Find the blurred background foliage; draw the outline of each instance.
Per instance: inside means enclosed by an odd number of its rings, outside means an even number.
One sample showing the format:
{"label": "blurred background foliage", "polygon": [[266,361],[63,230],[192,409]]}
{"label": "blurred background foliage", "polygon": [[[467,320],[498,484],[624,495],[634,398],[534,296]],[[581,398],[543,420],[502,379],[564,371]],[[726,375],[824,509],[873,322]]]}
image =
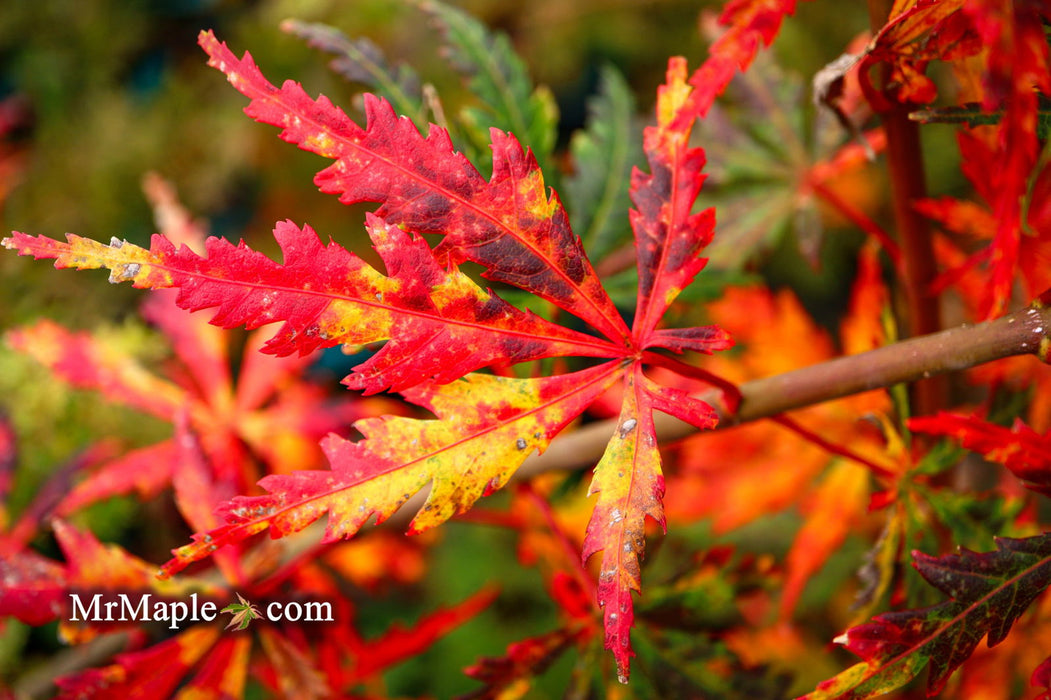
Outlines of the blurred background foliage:
{"label": "blurred background foliage", "polygon": [[[195,40],[200,29],[211,28],[239,54],[248,48],[271,79],[291,78],[349,108],[357,90],[326,68],[328,58],[278,28],[286,17],[330,24],[351,37],[368,36],[393,60],[408,63],[437,88],[447,111],[466,99],[459,79],[440,56],[441,41],[423,13],[406,0],[35,0],[7,3],[0,17],[0,95],[12,125],[0,143],[0,228],[59,237],[67,230],[104,241],[113,235],[144,245],[155,226],[139,183],[147,171],[157,171],[176,186],[187,209],[208,220],[213,234],[249,239],[257,249],[274,250],[269,237],[274,221],[290,217],[363,252],[361,217],[315,189],[311,181],[323,160],[282,143],[272,128],[255,124],[242,113],[245,101],[206,61]],[[683,54],[695,67],[705,55],[701,16],[721,3],[692,0],[531,0],[472,0],[452,3],[509,35],[538,83],[550,86],[562,115],[558,153],[564,154],[571,133],[582,126],[604,64],[616,66],[625,75],[646,121],[670,54]],[[501,571],[522,571],[496,607],[409,663],[391,682],[390,692],[415,696],[422,688],[443,698],[473,687],[460,669],[481,655],[498,655],[508,642],[548,629],[554,614],[538,575],[515,562],[511,532],[452,524],[445,532],[421,589],[360,613],[363,625],[382,629],[392,616],[409,620],[438,603],[453,603],[484,585],[498,559]],[[860,236],[827,212],[815,213],[825,232],[816,258],[806,258],[792,239],[774,236],[799,224],[793,177],[805,163],[779,162],[778,140],[762,134],[769,114],[753,104],[738,108],[737,137],[713,142],[711,169],[717,171],[716,152],[768,150],[749,175],[762,198],[781,187],[786,207],[762,233],[767,256],[734,261],[734,271],[761,272],[768,281],[794,286],[813,308],[841,309]],[[0,349],[0,405],[14,420],[22,445],[18,490],[25,496],[53,466],[101,436],[119,436],[131,444],[150,442],[160,428],[96,398],[64,388],[26,358]],[[135,315],[142,293],[126,285],[108,285],[104,273],[57,273],[48,266],[9,254],[0,256],[0,331],[45,316],[77,329],[106,328],[115,341],[151,362],[163,356],[165,348]],[[812,73],[836,57],[868,21],[863,4],[804,3],[783,31],[767,68],[755,72],[771,83],[804,148],[820,156],[808,87]],[[871,215],[882,220],[880,175],[868,167],[842,185],[872,206]],[[102,539],[121,536],[121,523],[132,524],[136,507],[124,503],[96,515],[92,526]],[[686,530],[668,536],[665,549],[703,547],[710,535]],[[719,205],[720,183],[716,175],[706,187],[709,202]],[[559,668],[549,682],[558,689],[571,669]],[[21,645],[15,643],[0,664],[11,666]],[[719,226],[732,224],[717,210]],[[781,81],[777,70],[798,76]]]}

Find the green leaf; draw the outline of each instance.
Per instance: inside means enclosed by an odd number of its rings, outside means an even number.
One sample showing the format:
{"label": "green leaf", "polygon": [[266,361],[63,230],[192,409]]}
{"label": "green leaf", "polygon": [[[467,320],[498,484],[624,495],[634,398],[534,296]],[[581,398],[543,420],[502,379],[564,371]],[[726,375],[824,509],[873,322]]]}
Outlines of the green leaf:
{"label": "green leaf", "polygon": [[236,593],[239,602],[229,604],[219,612],[231,614],[232,618],[225,629],[229,629],[233,628],[238,631],[246,629],[253,620],[257,619],[261,616],[257,607],[249,602],[238,593]]}
{"label": "green leaf", "polygon": [[592,260],[600,260],[617,247],[632,240],[627,214],[631,204],[628,194],[632,166],[643,162],[641,130],[636,123],[636,104],[629,87],[620,72],[611,65],[602,68],[598,94],[589,100],[589,115],[586,129],[574,133],[570,145],[575,173],[566,180],[564,188],[573,230],[580,235]]}
{"label": "green leaf", "polygon": [[418,7],[432,17],[445,38],[447,57],[456,70],[467,77],[469,91],[482,102],[484,108],[465,108],[460,116],[470,138],[482,153],[486,152],[491,137],[489,127],[497,128],[514,134],[520,142],[531,148],[543,171],[554,173],[546,164],[556,142],[558,111],[553,97],[546,87],[534,87],[526,66],[505,34],[492,32],[481,23],[462,11],[435,0],[419,0]]}
{"label": "green leaf", "polygon": [[403,63],[393,65],[388,62],[381,49],[373,42],[366,38],[351,39],[337,29],[321,23],[311,23],[290,19],[281,23],[281,29],[302,39],[313,48],[336,56],[329,64],[332,70],[349,81],[363,84],[388,100],[398,114],[409,116],[421,131],[427,126],[427,109],[422,96],[421,82],[415,70]]}
{"label": "green leaf", "polygon": [[[1006,107],[990,111],[984,110],[980,102],[969,102],[964,104],[918,110],[909,114],[910,119],[924,124],[937,123],[965,124],[969,128],[985,125],[995,125],[1000,123],[1004,117]],[[1036,131],[1038,139],[1047,139],[1051,133],[1051,97],[1040,94],[1038,98]]]}

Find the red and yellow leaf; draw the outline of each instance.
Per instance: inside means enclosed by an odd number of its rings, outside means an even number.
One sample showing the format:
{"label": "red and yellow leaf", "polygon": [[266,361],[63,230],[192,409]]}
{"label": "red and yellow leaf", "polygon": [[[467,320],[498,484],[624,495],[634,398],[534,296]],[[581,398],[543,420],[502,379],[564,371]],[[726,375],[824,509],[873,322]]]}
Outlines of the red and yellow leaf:
{"label": "red and yellow leaf", "polygon": [[245,635],[229,635],[218,640],[197,667],[192,678],[173,696],[175,700],[224,700],[243,697],[248,670],[252,639]]}
{"label": "red and yellow leaf", "polygon": [[214,625],[198,625],[175,637],[140,651],[118,655],[115,664],[99,669],[92,669],[57,680],[61,691],[58,697],[64,700],[123,697],[158,698],[171,697],[181,681],[199,660],[214,647],[219,639],[220,629]]}
{"label": "red and yellow leaf", "polygon": [[[927,104],[936,98],[936,85],[924,74],[927,64],[932,60],[945,60],[976,54],[982,47],[962,11],[966,0],[897,0],[891,10],[889,20],[873,39],[861,61],[859,72],[861,86],[870,102],[878,109],[887,109],[888,99],[909,104]],[[882,91],[873,86],[870,74],[875,66],[887,62],[891,69]]]}
{"label": "red and yellow leaf", "polygon": [[644,347],[651,345],[650,335],[677,295],[691,282],[707,261],[698,255],[711,239],[714,227],[714,210],[710,208],[693,215],[692,209],[704,180],[702,173],[705,162],[704,149],[688,146],[693,120],[677,120],[693,91],[686,81],[687,68],[685,59],[677,58],[669,62],[667,81],[658,91],[657,125],[645,128],[644,147],[651,173],[646,174],[636,169],[632,176],[630,196],[635,207],[629,214],[635,234],[639,279],[638,302],[632,333],[637,342]]}
{"label": "red and yellow leaf", "polygon": [[70,593],[75,592],[89,596],[102,592],[144,591],[162,595],[179,594],[200,586],[189,579],[178,583],[156,581],[156,566],[131,555],[119,546],[102,544],[92,533],[79,530],[59,519],[52,522],[55,537],[66,559],[64,567],[31,551],[7,552],[0,560],[0,615],[13,615],[30,624],[37,625],[61,618],[60,634],[67,641],[78,641],[95,635],[89,623],[69,621]]}
{"label": "red and yellow leaf", "polygon": [[220,547],[270,528],[272,538],[294,533],[329,512],[325,541],[330,542],[355,534],[374,514],[381,523],[429,482],[432,487],[426,503],[410,524],[411,533],[428,529],[469,508],[478,498],[501,487],[533,450],[544,451],[550,440],[621,376],[620,363],[609,363],[562,376],[534,379],[515,379],[473,374],[446,385],[421,385],[402,392],[408,400],[437,414],[437,420],[421,420],[398,417],[369,418],[354,425],[366,438],[355,443],[332,435],[322,444],[333,468],[330,472],[305,471],[265,477],[259,484],[270,493],[266,496],[237,498],[221,507],[228,524],[209,533],[194,535],[194,542],[175,551],[175,558],[164,566],[164,575],[171,575]]}
{"label": "red and yellow leaf", "polygon": [[724,91],[737,71],[744,71],[751,65],[761,45],[770,46],[777,34],[784,18],[795,13],[796,0],[732,0],[725,5],[719,18],[719,24],[728,28],[709,48],[709,57],[693,74],[688,81],[697,89],[691,97],[691,110],[694,114],[705,115],[718,96]]}
{"label": "red and yellow leaf", "polygon": [[322,700],[332,696],[332,690],[328,685],[324,676],[315,665],[306,650],[279,633],[277,629],[265,626],[260,628],[258,633],[260,642],[268,662],[267,677],[277,697],[293,697],[303,700]]}
{"label": "red and yellow leaf", "polygon": [[281,265],[242,244],[235,246],[221,238],[207,239],[207,257],[200,257],[186,247],[175,249],[165,238],[155,235],[150,251],[119,241],[106,245],[69,234],[67,243],[16,233],[4,243],[23,254],[56,259],[55,267],[110,268],[112,280],[132,280],[137,287],[179,287],[178,305],[189,310],[216,308],[212,323],[229,328],[243,325],[252,328],[281,320],[285,324],[266,345],[264,351],[280,355],[342,344],[358,345],[390,339],[386,347],[347,378],[350,386],[374,392],[390,386],[398,389],[431,378],[446,382],[497,360],[515,362],[555,355],[616,356],[617,346],[556,325],[508,305],[455,270],[442,270],[425,242],[373,217],[368,228],[391,274],[387,278],[335,243],[323,245],[312,229],[281,221],[273,231],[286,259]]}
{"label": "red and yellow leaf", "polygon": [[42,320],[33,325],[9,331],[6,336],[8,343],[15,349],[32,357],[56,374],[76,387],[95,389],[107,398],[152,415],[171,420],[188,399],[182,388],[153,374],[126,353],[99,341],[89,334],[72,332],[53,322]]}
{"label": "red and yellow leaf", "polygon": [[[978,195],[988,206],[973,201],[944,197],[916,202],[917,209],[949,230],[964,237],[964,250],[971,251],[976,243],[986,246],[963,261],[956,259],[960,254],[943,246],[942,255],[950,269],[942,278],[942,284],[953,283],[975,310],[976,316],[980,318],[1001,307],[1010,299],[1020,277],[1026,302],[1036,297],[1051,285],[1051,212],[1045,204],[1051,191],[1051,166],[1037,168],[1034,160],[1025,158],[1024,149],[1008,154],[995,141],[991,144],[971,132],[961,132],[958,137],[960,151],[963,157],[962,168]],[[1020,208],[1024,200],[1020,194],[1012,199],[1004,194],[1009,185],[1022,194],[1028,190],[1029,207],[1023,220]],[[1005,174],[993,184],[986,175],[994,170]],[[1016,134],[1013,138],[1036,138],[1034,134]],[[997,128],[1006,137],[1006,123]]]}
{"label": "red and yellow leaf", "polygon": [[988,71],[984,104],[986,108],[1005,106],[1005,114],[999,129],[996,159],[996,195],[989,200],[997,223],[996,232],[991,248],[992,281],[984,317],[998,315],[1005,309],[1011,294],[1024,233],[1024,201],[1041,147],[1036,131],[1038,111],[1038,91],[1045,95],[1051,94],[1051,59],[1043,23],[1051,20],[1051,10],[1043,3],[1024,0],[975,0],[967,4],[966,10],[971,16],[984,45],[988,45]]}
{"label": "red and yellow leaf", "polygon": [[491,131],[494,168],[488,183],[462,154],[455,151],[445,129],[433,126],[425,139],[407,117],[397,118],[387,101],[365,95],[366,128],[361,128],[323,96],[312,100],[296,82],[288,81],[279,89],[266,80],[247,52],[240,60],[210,32],[202,32],[198,40],[210,57],[210,64],[225,73],[233,86],[252,100],[245,112],[258,121],[282,127],[281,138],[336,162],[314,178],[323,192],[339,194],[344,203],[374,202],[383,204],[376,212],[392,224],[402,225],[416,233],[437,233],[445,236],[441,248],[454,263],[467,258],[484,266],[489,279],[512,284],[547,299],[582,319],[615,342],[625,345],[628,331],[584,253],[579,238],[570,230],[567,216],[557,196],[549,195],[534,157],[523,149],[514,137],[495,130]]}
{"label": "red and yellow leaf", "polygon": [[[624,399],[616,430],[594,472],[588,495],[598,494],[583,545],[582,558],[586,561],[599,551],[603,552],[599,567],[598,602],[604,611],[605,646],[613,652],[618,668],[618,678],[627,683],[631,655],[630,632],[634,618],[632,592],[641,590],[640,562],[645,546],[645,524],[647,516],[664,529],[665,519],[661,501],[664,493],[664,481],[653,420],[654,396],[640,366],[636,364],[625,377]],[[713,426],[716,419],[712,411],[707,427]]]}

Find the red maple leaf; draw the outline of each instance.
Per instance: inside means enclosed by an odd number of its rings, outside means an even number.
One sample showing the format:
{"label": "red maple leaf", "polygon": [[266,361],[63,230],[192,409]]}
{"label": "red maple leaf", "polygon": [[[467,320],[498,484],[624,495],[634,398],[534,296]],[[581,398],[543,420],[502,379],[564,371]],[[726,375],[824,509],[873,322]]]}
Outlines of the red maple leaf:
{"label": "red maple leaf", "polygon": [[1048,433],[1040,434],[1018,419],[1011,428],[990,423],[976,416],[961,416],[943,413],[935,416],[926,416],[909,419],[909,428],[914,431],[955,438],[963,447],[981,453],[986,459],[1003,464],[1029,488],[1039,493],[1051,496],[1051,437]]}
{"label": "red maple leaf", "polygon": [[1051,538],[1047,534],[1025,539],[997,538],[995,551],[979,553],[961,549],[959,553],[936,558],[914,551],[914,566],[927,581],[948,596],[949,600],[929,608],[880,614],[870,622],[850,629],[835,640],[863,659],[861,663],[820,684],[816,690],[806,696],[807,700],[843,699],[860,700],[885,693],[905,685],[928,667],[927,696],[935,695],[944,687],[950,674],[969,658],[984,637],[991,648],[1006,638],[1016,620],[1051,583]]}
{"label": "red maple leaf", "polygon": [[[341,429],[361,415],[396,410],[393,402],[331,402],[321,387],[302,380],[311,357],[274,358],[259,354],[258,348],[274,341],[271,329],[261,329],[249,336],[242,358],[232,357],[234,341],[201,317],[186,314],[175,305],[175,291],[162,291],[145,301],[141,313],[165,334],[175,352],[164,376],[151,372],[135,357],[91,334],[70,331],[48,320],[7,332],[9,345],[33,357],[74,386],[97,391],[106,398],[173,423],[185,412],[203,443],[210,465],[228,477],[234,490],[245,490],[264,473],[313,467],[321,457],[316,442],[328,432]],[[147,499],[172,482],[177,449],[171,439],[131,451],[96,468],[90,476],[75,486],[55,507],[56,514],[64,516],[97,500],[132,491]],[[203,246],[205,232],[178,203],[171,188],[156,176],[148,177],[146,187],[154,205],[157,221],[168,240],[192,247]],[[231,364],[240,364],[240,374],[231,377]]]}
{"label": "red maple leaf", "polygon": [[728,29],[709,47],[709,57],[691,76],[689,82],[696,89],[690,99],[690,107],[683,113],[704,115],[730,82],[736,72],[747,70],[761,46],[769,46],[777,35],[784,18],[795,13],[796,0],[732,0],[725,4],[717,22]]}
{"label": "red maple leaf", "polygon": [[[271,85],[248,55],[238,58],[206,31],[200,41],[216,66],[252,101],[245,110],[257,120],[280,126],[282,138],[334,161],[316,176],[317,185],[348,203],[367,201],[381,204],[365,223],[387,271],[384,275],[334,243],[324,244],[311,229],[282,221],[274,230],[285,260],[279,264],[242,244],[209,238],[204,256],[156,235],[149,250],[116,240],[107,245],[70,235],[65,243],[14,233],[5,245],[32,256],[55,258],[57,267],[110,268],[112,281],[132,281],[136,287],[178,288],[177,304],[187,310],[214,309],[211,323],[226,327],[283,323],[264,349],[279,356],[321,347],[387,341],[382,350],[352,373],[345,383],[368,392],[392,389],[438,416],[433,420],[390,418],[358,421],[365,439],[354,443],[330,435],[323,444],[333,469],[270,475],[260,482],[268,495],[234,499],[221,507],[226,523],[197,536],[164,567],[168,576],[217,549],[267,529],[275,537],[301,529],[328,512],[327,542],[352,535],[374,514],[382,521],[430,482],[431,494],[410,528],[415,532],[438,524],[502,485],[529,454],[541,450],[611,385],[622,384],[624,398],[619,422],[590,488],[598,497],[583,546],[585,559],[601,551],[598,600],[605,610],[606,644],[616,657],[621,678],[627,680],[633,591],[638,591],[645,519],[663,524],[663,482],[651,412],[659,409],[703,428],[715,425],[715,411],[682,390],[654,382],[642,370],[649,363],[696,376],[697,370],[662,353],[712,352],[730,346],[730,338],[716,327],[661,328],[663,314],[706,263],[701,253],[713,234],[713,212],[692,210],[703,180],[704,151],[689,145],[695,107],[684,59],[673,59],[658,94],[657,123],[643,134],[649,172],[635,171],[630,188],[640,278],[636,313],[630,330],[601,285],[556,195],[548,192],[534,158],[511,135],[492,131],[493,175],[486,181],[452,146],[445,130],[433,126],[426,138],[378,97],[365,97],[366,125],[360,127],[324,97],[312,100],[298,84]],[[485,277],[529,291],[587,322],[592,334],[574,331],[518,309],[476,285],[456,267],[464,259],[483,265]],[[606,357],[606,362],[569,374],[521,380],[470,373],[485,366],[562,356]],[[443,237],[432,251],[419,236],[427,232]]]}
{"label": "red maple leaf", "polygon": [[[194,607],[210,602],[218,609],[224,602],[273,600],[316,601],[330,605],[334,622],[320,624],[260,621],[258,646],[250,633],[222,632],[226,619],[171,621],[172,638],[118,655],[109,665],[81,671],[57,680],[63,698],[130,696],[167,697],[180,685],[225,697],[242,697],[251,659],[257,660],[259,676],[287,696],[324,698],[338,695],[374,678],[386,669],[424,651],[430,645],[483,610],[495,598],[495,591],[484,590],[456,605],[427,615],[409,628],[394,626],[376,639],[364,640],[354,628],[353,608],[330,573],[306,558],[287,571],[265,557],[254,564],[228,550],[214,554],[221,576],[186,577],[177,581],[157,580],[154,566],[113,545],[105,545],[92,535],[58,520],[52,526],[66,562],[59,563],[30,551],[11,552],[0,561],[0,615],[13,615],[34,626],[58,619],[63,640],[76,643],[115,631],[130,631],[139,642],[147,641],[148,622],[141,630],[134,619],[81,619],[71,600],[75,595],[87,611],[94,596],[101,594],[104,601],[124,595],[148,615],[157,600],[187,603],[192,595]],[[192,528],[203,529],[217,525],[213,508],[223,497],[223,490],[206,464],[207,456],[183,419],[177,428],[176,442],[180,467],[175,480],[176,504]]]}

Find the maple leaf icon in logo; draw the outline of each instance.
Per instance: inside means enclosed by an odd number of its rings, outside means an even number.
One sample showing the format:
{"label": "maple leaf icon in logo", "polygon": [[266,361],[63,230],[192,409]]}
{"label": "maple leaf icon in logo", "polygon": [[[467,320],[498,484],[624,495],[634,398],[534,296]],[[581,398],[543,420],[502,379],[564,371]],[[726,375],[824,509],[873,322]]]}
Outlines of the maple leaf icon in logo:
{"label": "maple leaf icon in logo", "polygon": [[224,629],[234,628],[239,631],[247,628],[251,622],[261,616],[260,612],[256,606],[237,593],[238,603],[232,603],[222,609],[220,612],[225,613],[230,613],[233,617]]}

